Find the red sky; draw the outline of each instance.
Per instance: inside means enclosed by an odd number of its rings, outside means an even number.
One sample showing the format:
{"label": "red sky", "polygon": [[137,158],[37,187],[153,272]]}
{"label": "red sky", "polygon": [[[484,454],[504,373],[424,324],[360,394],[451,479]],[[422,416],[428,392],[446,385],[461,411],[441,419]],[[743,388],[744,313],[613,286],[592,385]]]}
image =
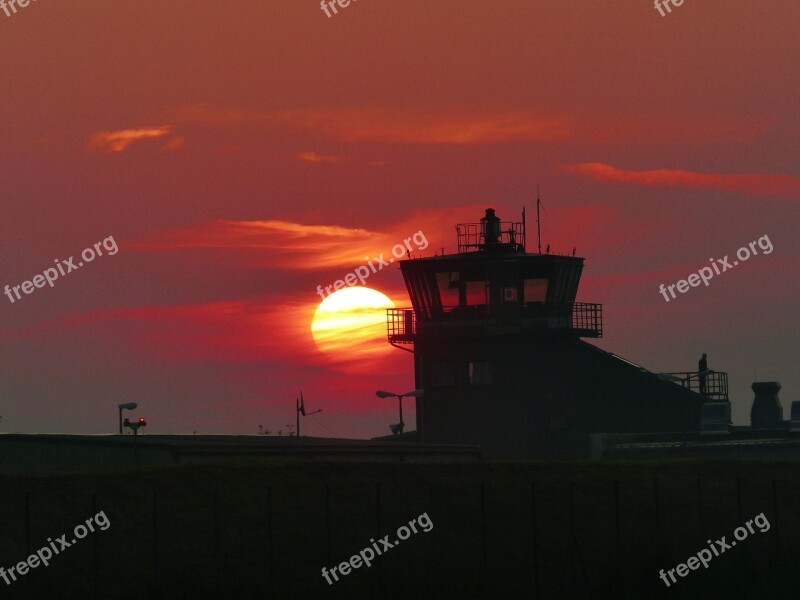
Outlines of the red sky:
{"label": "red sky", "polygon": [[[117,255],[105,256],[14,303],[0,295],[0,410],[2,431],[113,432],[117,402],[137,401],[151,432],[255,433],[259,424],[275,430],[294,420],[294,397],[302,388],[309,409],[324,409],[302,425],[307,435],[382,436],[397,419],[395,402],[374,398],[377,387],[403,391],[414,388],[411,354],[392,348],[368,363],[320,354],[311,338],[310,319],[320,299],[315,292],[421,229],[431,245],[421,255],[455,250],[454,223],[477,221],[489,205],[504,219],[517,219],[523,204],[534,206],[536,182],[542,185],[544,243],[587,257],[579,300],[604,303],[606,336],[598,345],[656,371],[692,370],[705,351],[711,368],[729,371],[735,423],[748,422],[754,368],[760,380],[780,380],[786,417],[790,400],[798,400],[798,202],[800,198],[800,6],[792,0],[687,0],[663,18],[648,0],[589,1],[359,0],[328,19],[315,0],[211,2],[61,2],[39,0],[8,18],[0,11],[0,235],[0,286],[15,286],[109,235],[120,245]],[[755,257],[667,304],[657,291],[766,234],[775,251]],[[368,285],[407,305],[399,270],[395,265],[370,276]]]}

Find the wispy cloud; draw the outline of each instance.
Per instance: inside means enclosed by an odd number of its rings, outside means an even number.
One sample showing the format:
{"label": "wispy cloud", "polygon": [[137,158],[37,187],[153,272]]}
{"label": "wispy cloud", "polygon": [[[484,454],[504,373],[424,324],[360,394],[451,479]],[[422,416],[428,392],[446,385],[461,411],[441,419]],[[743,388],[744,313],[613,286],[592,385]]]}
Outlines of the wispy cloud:
{"label": "wispy cloud", "polygon": [[311,225],[279,220],[241,221],[219,220],[192,227],[167,230],[147,239],[135,240],[125,245],[131,249],[152,250],[170,250],[196,248],[206,248],[252,250],[263,250],[261,265],[279,265],[289,268],[309,269],[363,263],[364,247],[376,252],[389,244],[389,248],[397,241],[385,233],[332,225]]}
{"label": "wispy cloud", "polygon": [[181,150],[185,147],[186,143],[186,138],[181,136],[172,136],[162,145],[161,150],[166,151],[176,151]]}
{"label": "wispy cloud", "polygon": [[[413,256],[431,256],[442,251],[449,253],[457,251],[453,223],[480,221],[487,205],[467,206],[427,209],[377,230],[326,224],[308,224],[279,220],[255,220],[251,221],[217,220],[186,227],[165,230],[146,238],[125,241],[125,250],[158,251],[197,249],[239,251],[225,256],[246,268],[268,268],[324,271],[329,268],[344,268],[348,271],[383,253],[389,259],[393,247],[421,230],[429,246],[421,250],[416,240],[411,241]],[[653,227],[665,226],[659,219],[649,228],[632,227],[632,223],[641,223],[641,214],[625,216],[618,210],[598,203],[571,207],[549,207],[546,212],[547,231],[543,241],[543,245],[552,244],[553,253],[569,253],[575,244],[580,252],[609,246],[616,247],[623,240],[636,240],[647,236]],[[495,206],[502,219],[521,220],[521,215],[511,207]],[[536,250],[535,225],[532,216],[529,220],[528,243],[529,250]]]}
{"label": "wispy cloud", "polygon": [[550,141],[568,138],[574,135],[574,126],[568,119],[525,111],[490,114],[464,112],[423,114],[378,110],[348,110],[333,115],[309,113],[290,115],[286,117],[335,138],[346,141],[384,142],[406,144],[433,144],[466,145],[489,144],[518,141]]}
{"label": "wispy cloud", "polygon": [[297,153],[295,156],[297,159],[305,162],[316,163],[329,163],[340,162],[344,160],[344,157],[333,155],[326,155],[311,151]]}
{"label": "wispy cloud", "polygon": [[384,108],[302,109],[267,111],[253,111],[234,109],[221,109],[205,106],[191,106],[176,111],[173,116],[179,122],[225,127],[240,125],[285,126],[316,132],[339,141],[356,141],[407,144],[440,144],[463,145],[485,144],[524,140],[552,141],[572,136],[575,131],[570,119],[534,111],[504,111],[493,113],[475,110],[426,111]]}
{"label": "wispy cloud", "polygon": [[640,170],[628,170],[619,168],[600,162],[587,162],[589,163],[569,164],[562,167],[564,171],[584,176],[597,181],[627,183],[649,186],[704,188],[741,192],[755,196],[800,197],[800,178],[784,174],[764,174],[758,173],[736,174],[702,173],[676,169]]}
{"label": "wispy cloud", "polygon": [[491,109],[468,107],[442,109],[346,107],[337,109],[323,108],[308,108],[285,110],[253,110],[196,105],[173,110],[168,118],[174,122],[224,128],[242,127],[287,128],[315,133],[336,141],[404,144],[473,145],[518,142],[546,142],[574,140],[605,144],[621,143],[660,144],[686,143],[691,144],[716,143],[722,141],[751,139],[763,134],[776,124],[772,120],[736,115],[713,115],[677,116],[661,115],[619,116],[579,114],[544,108],[530,109]]}
{"label": "wispy cloud", "polygon": [[95,152],[108,153],[119,153],[124,151],[132,144],[140,141],[168,136],[172,130],[172,126],[168,125],[161,126],[133,128],[110,131],[99,131],[92,134],[89,138],[86,145],[87,150]]}

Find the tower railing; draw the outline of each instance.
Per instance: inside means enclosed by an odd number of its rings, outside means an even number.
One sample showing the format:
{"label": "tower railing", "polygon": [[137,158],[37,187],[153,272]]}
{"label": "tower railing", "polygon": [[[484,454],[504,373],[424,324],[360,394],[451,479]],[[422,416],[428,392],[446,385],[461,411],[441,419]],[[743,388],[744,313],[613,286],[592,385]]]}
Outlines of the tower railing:
{"label": "tower railing", "polygon": [[574,302],[568,303],[571,307],[572,319],[572,328],[581,332],[581,337],[601,338],[603,334],[602,319],[602,304],[594,303]]}
{"label": "tower railing", "polygon": [[[575,331],[580,337],[601,338],[603,333],[602,318],[602,304],[578,302],[546,303],[527,303],[521,315],[521,322],[532,322],[541,324],[545,330]],[[413,308],[388,308],[387,313],[387,334],[389,343],[396,346],[413,345],[417,331],[417,318]],[[464,306],[445,306],[430,319],[424,321],[447,323],[459,321],[481,321],[490,317],[488,305]]]}
{"label": "tower railing", "polygon": [[408,350],[403,345],[413,345],[416,332],[416,318],[414,310],[410,308],[391,308],[387,310],[387,329],[388,341],[391,345]]}
{"label": "tower railing", "polygon": [[486,243],[481,223],[468,223],[456,225],[458,248],[458,253],[463,253],[481,251],[491,248],[505,248],[512,251],[524,251],[523,226],[520,222],[501,221],[499,233],[495,242]]}
{"label": "tower railing", "polygon": [[674,383],[679,384],[683,387],[706,397],[713,401],[721,402],[725,402],[729,401],[728,394],[728,376],[727,372],[723,372],[708,370],[704,372],[672,372],[667,374],[671,376],[670,380]]}

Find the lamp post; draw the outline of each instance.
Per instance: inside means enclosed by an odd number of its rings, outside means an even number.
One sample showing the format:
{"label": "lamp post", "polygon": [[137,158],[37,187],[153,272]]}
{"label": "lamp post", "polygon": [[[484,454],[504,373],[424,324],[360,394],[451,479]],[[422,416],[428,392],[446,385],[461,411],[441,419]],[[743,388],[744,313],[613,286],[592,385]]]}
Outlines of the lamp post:
{"label": "lamp post", "polygon": [[123,409],[128,410],[133,410],[137,408],[137,403],[133,402],[118,404],[119,414],[119,434],[123,434],[123,422],[122,413]]}
{"label": "lamp post", "polygon": [[[404,425],[402,411],[402,399],[405,397],[420,397],[424,396],[425,392],[423,389],[418,389],[401,394],[380,390],[376,391],[376,396],[383,398],[395,397],[398,398],[399,404],[399,413],[400,421],[398,425],[399,432],[402,436]],[[390,427],[394,433],[395,427]]]}

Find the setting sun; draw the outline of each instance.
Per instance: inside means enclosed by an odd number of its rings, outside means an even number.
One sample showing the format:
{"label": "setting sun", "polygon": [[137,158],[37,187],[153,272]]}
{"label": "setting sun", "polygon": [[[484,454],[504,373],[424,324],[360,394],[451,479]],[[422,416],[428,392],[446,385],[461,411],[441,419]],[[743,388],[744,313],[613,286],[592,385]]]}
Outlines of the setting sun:
{"label": "setting sun", "polygon": [[394,303],[384,294],[370,288],[358,286],[342,289],[325,298],[316,309],[311,324],[312,335],[319,350],[326,354],[342,359],[351,359],[371,355],[389,349],[386,339],[386,309],[395,307]]}

